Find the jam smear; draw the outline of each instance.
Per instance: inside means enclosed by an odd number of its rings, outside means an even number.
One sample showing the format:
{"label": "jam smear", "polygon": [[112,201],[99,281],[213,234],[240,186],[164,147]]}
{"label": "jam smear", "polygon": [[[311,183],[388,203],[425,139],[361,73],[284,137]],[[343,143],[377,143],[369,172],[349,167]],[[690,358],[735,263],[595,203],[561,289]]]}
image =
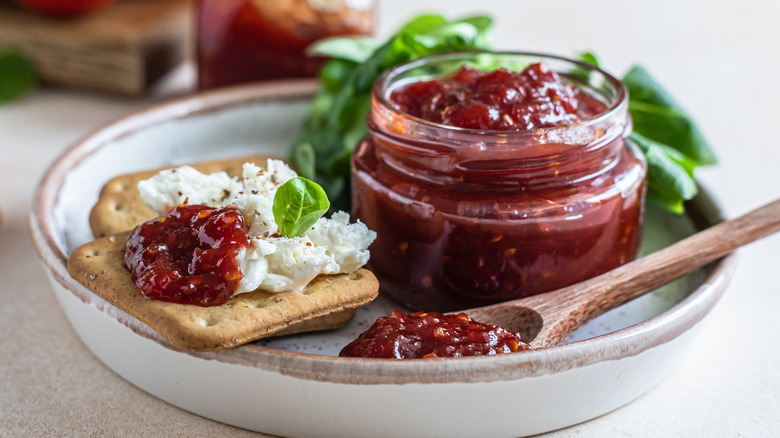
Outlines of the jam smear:
{"label": "jam smear", "polygon": [[203,306],[214,306],[223,304],[231,297],[243,276],[235,259],[240,250],[249,246],[248,226],[240,212],[233,208],[216,209],[203,205],[186,205],[174,208],[167,214],[138,226],[126,239],[124,265],[131,273],[131,278],[148,299]]}
{"label": "jam smear", "polygon": [[340,356],[347,357],[386,358],[401,359],[493,355],[520,351],[530,349],[518,334],[499,327],[474,321],[464,313],[446,315],[436,312],[418,312],[406,315],[397,310],[386,317],[381,317],[365,332],[341,350]]}
{"label": "jam smear", "polygon": [[481,72],[464,65],[452,75],[403,86],[391,93],[390,100],[401,111],[428,121],[455,127],[483,130],[519,131],[572,124],[582,119],[605,111],[603,104],[571,85],[564,83],[556,72],[551,70],[543,63],[537,63],[529,66],[520,73],[503,68],[489,72]]}

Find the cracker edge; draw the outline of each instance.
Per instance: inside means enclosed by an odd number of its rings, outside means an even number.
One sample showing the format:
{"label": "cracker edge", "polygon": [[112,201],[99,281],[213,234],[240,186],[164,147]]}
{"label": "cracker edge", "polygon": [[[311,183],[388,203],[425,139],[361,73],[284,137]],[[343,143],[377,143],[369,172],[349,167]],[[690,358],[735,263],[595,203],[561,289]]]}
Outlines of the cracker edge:
{"label": "cracker edge", "polygon": [[[352,274],[340,274],[340,276],[359,274],[362,282],[366,282],[363,288],[367,293],[362,296],[357,296],[347,301],[340,301],[336,307],[324,308],[304,315],[299,318],[288,319],[258,330],[246,330],[237,336],[219,336],[214,332],[194,332],[190,326],[184,324],[182,319],[164,319],[171,312],[149,312],[141,307],[137,310],[126,305],[134,300],[139,304],[137,296],[153,306],[157,305],[169,308],[174,308],[187,305],[147,300],[132,282],[128,272],[122,267],[120,271],[110,264],[101,263],[102,267],[93,261],[86,261],[92,257],[86,255],[87,251],[95,251],[94,245],[111,244],[106,252],[114,254],[113,262],[121,267],[121,257],[125,235],[113,235],[114,243],[108,237],[89,242],[76,249],[68,260],[68,272],[78,282],[151,328],[178,348],[196,351],[210,351],[230,348],[273,335],[293,334],[300,324],[324,316],[335,314],[362,306],[374,300],[378,294],[379,285],[375,276],[367,269],[360,269]],[[109,291],[96,289],[97,277],[107,272],[122,277],[117,287],[121,294],[128,293],[128,301],[124,302]],[[338,276],[329,276],[316,277],[312,285],[325,281],[339,280]],[[299,294],[295,292],[284,292],[279,294],[283,299],[285,294]],[[167,321],[165,325],[159,325],[155,319]],[[210,309],[195,306],[199,309]]]}

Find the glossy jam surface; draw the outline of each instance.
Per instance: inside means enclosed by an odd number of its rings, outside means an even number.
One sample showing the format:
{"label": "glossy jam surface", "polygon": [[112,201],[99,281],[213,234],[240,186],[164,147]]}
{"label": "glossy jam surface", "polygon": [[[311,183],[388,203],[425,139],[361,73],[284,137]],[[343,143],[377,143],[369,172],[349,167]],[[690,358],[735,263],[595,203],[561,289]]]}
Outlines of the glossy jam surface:
{"label": "glossy jam surface", "polygon": [[483,72],[464,66],[451,75],[407,85],[393,91],[389,101],[403,112],[428,121],[455,127],[484,130],[519,131],[572,124],[578,120],[604,111],[604,105],[571,85],[564,83],[558,75],[543,63],[534,63],[519,73],[503,68],[489,72]]}
{"label": "glossy jam surface", "polygon": [[250,240],[247,234],[248,228],[240,211],[230,208],[216,209],[201,205],[188,205],[174,208],[167,214],[138,226],[126,239],[124,265],[130,272],[133,280],[147,298],[177,303],[205,306],[214,306],[223,304],[231,297],[243,276],[235,259],[241,249],[248,247]]}
{"label": "glossy jam surface", "polygon": [[346,357],[385,358],[398,359],[492,355],[515,352],[528,349],[528,345],[523,342],[519,334],[507,331],[503,328],[474,321],[464,313],[443,315],[437,312],[418,312],[407,315],[395,310],[388,317],[379,317],[372,326],[355,340],[342,349],[339,356]]}
{"label": "glossy jam surface", "polygon": [[310,1],[238,0],[198,0],[198,60],[199,88],[204,89],[252,81],[315,76],[324,59],[306,56],[305,50],[312,43],[320,39],[333,36],[367,34],[372,31],[372,15],[370,10],[355,10],[342,0]]}

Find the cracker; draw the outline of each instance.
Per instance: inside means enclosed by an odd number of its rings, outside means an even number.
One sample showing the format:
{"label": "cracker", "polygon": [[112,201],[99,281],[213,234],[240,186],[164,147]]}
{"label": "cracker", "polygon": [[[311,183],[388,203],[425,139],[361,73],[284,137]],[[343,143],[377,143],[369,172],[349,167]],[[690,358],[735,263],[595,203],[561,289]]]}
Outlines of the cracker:
{"label": "cracker", "polygon": [[302,292],[269,293],[261,291],[239,294],[233,297],[221,306],[203,307],[147,299],[132,281],[129,273],[122,265],[125,239],[128,233],[123,233],[90,242],[76,249],[68,259],[68,269],[71,276],[79,282],[110,302],[146,324],[176,346],[183,349],[205,351],[229,348],[284,331],[288,334],[299,331],[301,324],[329,315],[337,314],[340,320],[344,319],[343,311],[356,308],[372,301],[378,295],[378,283],[372,272],[362,269],[350,274],[321,275],[314,279]]}
{"label": "cracker", "polygon": [[[89,222],[93,235],[98,238],[131,230],[140,224],[156,217],[155,213],[142,202],[137,187],[138,182],[156,175],[162,170],[175,168],[181,166],[168,166],[151,170],[121,175],[110,180],[103,186],[96,204],[90,212]],[[242,165],[246,162],[252,162],[263,168],[268,158],[280,159],[282,158],[264,155],[254,155],[230,159],[210,161],[192,164],[195,169],[207,174],[224,171],[231,177],[242,176]]]}
{"label": "cracker", "polygon": [[[168,166],[155,169],[117,176],[106,183],[100,192],[98,201],[91,211],[89,221],[93,235],[97,238],[128,232],[140,224],[156,217],[155,213],[144,204],[137,189],[138,182],[156,175],[162,170],[175,168],[180,166]],[[345,326],[355,315],[355,309],[349,309],[338,312],[300,322],[273,334],[278,336],[313,331],[332,330]],[[224,171],[231,177],[241,176],[244,162],[252,162],[263,168],[268,158],[282,159],[278,157],[264,155],[254,155],[241,157],[190,164],[202,173],[212,173]],[[119,269],[124,270],[120,262]]]}

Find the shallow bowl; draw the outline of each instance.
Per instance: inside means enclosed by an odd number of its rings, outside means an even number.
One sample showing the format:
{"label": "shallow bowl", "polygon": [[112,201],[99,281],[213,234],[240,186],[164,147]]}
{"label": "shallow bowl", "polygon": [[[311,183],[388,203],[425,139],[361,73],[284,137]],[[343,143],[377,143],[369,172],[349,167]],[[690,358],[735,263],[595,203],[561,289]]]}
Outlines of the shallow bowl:
{"label": "shallow bowl", "polygon": [[[286,155],[300,128],[315,83],[308,81],[291,81],[238,87],[196,95],[149,108],[101,128],[69,148],[51,167],[38,187],[31,216],[31,227],[36,246],[60,303],[79,337],[95,356],[122,377],[158,398],[199,415],[244,428],[283,436],[340,437],[391,436],[521,436],[557,429],[600,416],[640,396],[665,378],[682,358],[701,321],[722,295],[735,265],[732,257],[720,260],[652,293],[601,316],[574,334],[564,345],[548,349],[488,357],[394,361],[335,357],[339,349],[377,317],[399,306],[383,298],[360,310],[351,325],[335,332],[269,339],[224,351],[201,353],[180,351],[142,323],[71,279],[66,268],[67,255],[77,246],[91,239],[87,218],[104,182],[116,175],[165,165],[260,153]],[[720,210],[705,190],[688,206],[687,216],[675,216],[651,209],[647,212],[642,252],[651,252],[721,220]]]}

